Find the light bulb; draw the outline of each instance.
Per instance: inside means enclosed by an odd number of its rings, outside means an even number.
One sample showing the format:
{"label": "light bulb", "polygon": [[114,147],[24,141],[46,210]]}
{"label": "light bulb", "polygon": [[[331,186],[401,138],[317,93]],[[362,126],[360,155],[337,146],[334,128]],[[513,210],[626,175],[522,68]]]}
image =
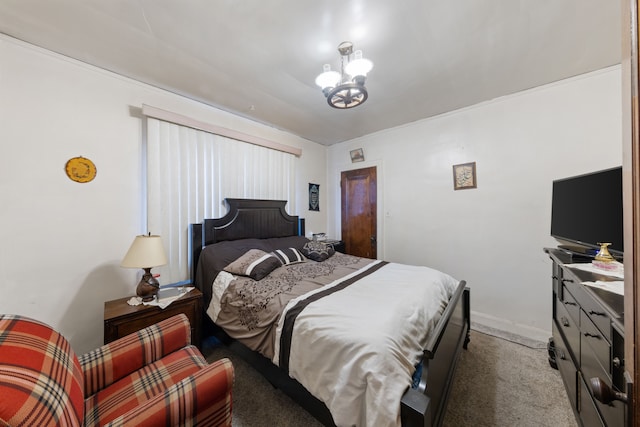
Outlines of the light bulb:
{"label": "light bulb", "polygon": [[332,88],[336,86],[340,82],[341,78],[340,74],[335,71],[331,71],[331,68],[329,64],[324,64],[323,69],[323,73],[317,76],[315,83],[324,90],[324,89],[328,88]]}
{"label": "light bulb", "polygon": [[369,71],[373,68],[373,63],[369,60],[362,57],[362,50],[357,50],[354,54],[354,60],[348,63],[345,68],[345,72],[349,74],[352,78],[358,76],[366,76]]}

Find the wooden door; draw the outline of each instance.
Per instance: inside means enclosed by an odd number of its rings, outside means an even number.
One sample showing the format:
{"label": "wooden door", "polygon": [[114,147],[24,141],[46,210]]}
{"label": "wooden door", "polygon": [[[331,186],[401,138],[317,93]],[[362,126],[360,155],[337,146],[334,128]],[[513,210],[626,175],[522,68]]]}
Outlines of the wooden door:
{"label": "wooden door", "polygon": [[628,383],[626,392],[629,401],[627,405],[628,410],[627,426],[640,427],[640,391],[638,386],[640,382],[640,360],[638,353],[640,342],[640,291],[637,286],[640,281],[640,127],[639,99],[640,91],[638,17],[638,0],[627,0],[622,2],[622,68],[623,164],[624,241],[625,293],[624,321],[625,325],[625,376]]}
{"label": "wooden door", "polygon": [[342,238],[345,245],[345,253],[353,255],[373,259],[377,259],[377,181],[376,167],[341,172],[341,186]]}

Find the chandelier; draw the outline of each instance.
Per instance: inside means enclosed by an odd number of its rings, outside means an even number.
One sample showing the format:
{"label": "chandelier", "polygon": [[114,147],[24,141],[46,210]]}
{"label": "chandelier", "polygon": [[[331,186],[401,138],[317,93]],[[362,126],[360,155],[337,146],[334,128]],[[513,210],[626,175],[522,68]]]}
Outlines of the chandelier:
{"label": "chandelier", "polygon": [[316,78],[315,82],[322,90],[327,99],[328,104],[332,107],[340,109],[346,109],[356,107],[366,101],[368,97],[368,93],[364,85],[367,73],[373,68],[373,64],[370,60],[363,58],[361,50],[353,51],[353,42],[345,41],[338,46],[338,51],[341,56],[341,72],[333,71],[328,63],[323,66],[323,73]]}

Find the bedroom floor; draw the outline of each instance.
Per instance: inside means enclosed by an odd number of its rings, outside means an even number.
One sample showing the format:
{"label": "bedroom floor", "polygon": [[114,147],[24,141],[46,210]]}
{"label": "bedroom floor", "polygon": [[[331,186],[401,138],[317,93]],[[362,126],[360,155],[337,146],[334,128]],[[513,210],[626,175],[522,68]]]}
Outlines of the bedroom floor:
{"label": "bedroom floor", "polygon": [[[546,343],[511,338],[515,342],[493,336],[493,331],[484,329],[480,332],[474,329],[471,333],[471,340],[468,350],[464,351],[460,358],[443,427],[477,426],[524,426],[575,427],[577,424],[569,404],[559,372],[551,368],[547,361]],[[226,348],[219,346],[205,352],[209,361],[228,356],[233,361],[236,372],[233,403],[233,427],[252,427],[275,426],[281,427],[320,426],[322,425],[282,393],[273,387],[254,369]]]}

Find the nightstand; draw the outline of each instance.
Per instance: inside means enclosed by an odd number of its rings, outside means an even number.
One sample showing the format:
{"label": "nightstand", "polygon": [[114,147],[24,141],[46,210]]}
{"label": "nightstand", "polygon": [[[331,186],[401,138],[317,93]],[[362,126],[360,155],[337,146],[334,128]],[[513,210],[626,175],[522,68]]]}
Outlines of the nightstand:
{"label": "nightstand", "polygon": [[325,243],[333,245],[334,249],[338,252],[345,253],[345,245],[343,241],[339,240],[328,239],[324,241]]}
{"label": "nightstand", "polygon": [[199,290],[193,289],[163,309],[156,306],[141,305],[131,306],[126,303],[132,297],[127,297],[105,302],[104,309],[104,343],[106,344],[117,339],[180,313],[184,313],[188,317],[191,327],[191,343],[199,348],[201,344],[201,332],[203,296]]}

